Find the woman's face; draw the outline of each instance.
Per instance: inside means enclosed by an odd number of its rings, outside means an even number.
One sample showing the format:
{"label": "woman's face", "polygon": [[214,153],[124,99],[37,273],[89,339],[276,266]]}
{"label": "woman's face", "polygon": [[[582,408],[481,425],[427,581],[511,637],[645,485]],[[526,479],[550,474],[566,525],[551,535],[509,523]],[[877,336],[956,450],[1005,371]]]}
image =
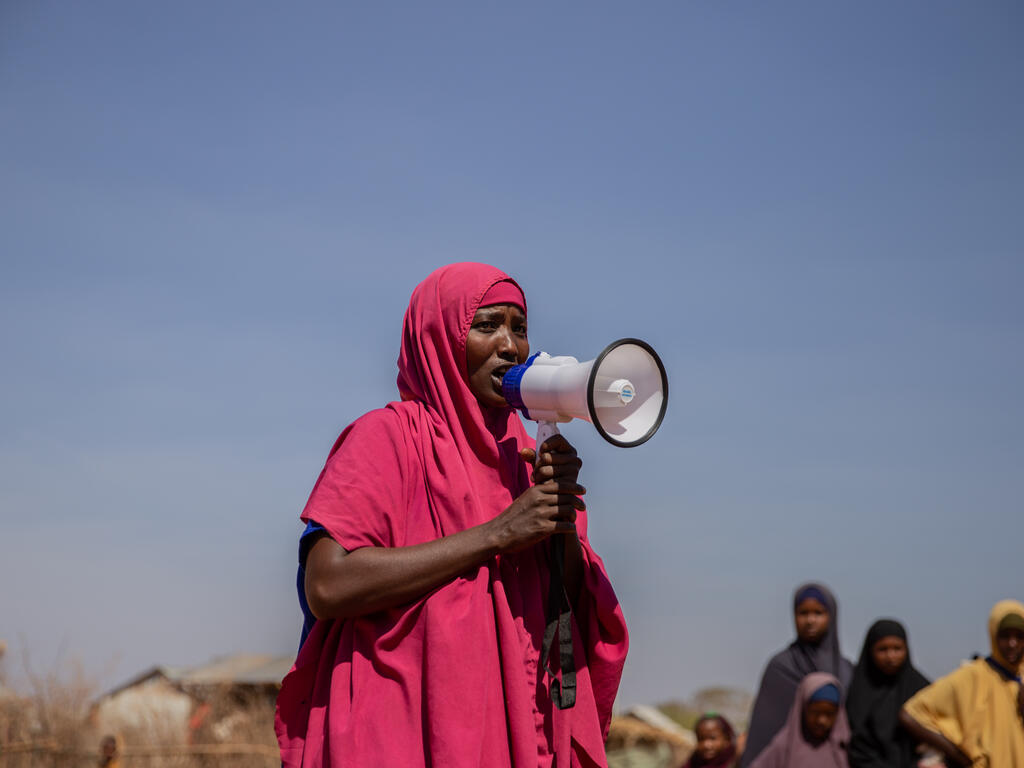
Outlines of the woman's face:
{"label": "woman's face", "polygon": [[1013,667],[1019,665],[1024,657],[1024,631],[1012,628],[1009,628],[999,631],[996,637],[996,645],[1001,655],[1006,662]]}
{"label": "woman's face", "polygon": [[704,720],[696,728],[697,745],[696,750],[705,761],[711,761],[727,748],[729,741],[721,725],[717,720]]}
{"label": "woman's face", "polygon": [[885,675],[890,677],[896,675],[906,662],[908,654],[906,643],[902,638],[895,636],[887,636],[881,638],[873,644],[871,651],[873,662],[877,669]]}
{"label": "woman's face", "polygon": [[838,708],[835,703],[824,701],[815,701],[807,704],[804,709],[804,728],[808,736],[815,742],[822,742],[827,738],[837,718]]}
{"label": "woman's face", "polygon": [[829,624],[829,615],[827,609],[821,602],[814,598],[806,598],[796,606],[795,613],[796,632],[800,641],[812,645],[818,644],[826,634]]}
{"label": "woman's face", "polygon": [[483,407],[500,408],[508,406],[501,391],[502,376],[512,366],[525,362],[530,355],[525,312],[517,306],[512,304],[497,304],[479,308],[473,318],[466,340],[467,371],[469,388]]}

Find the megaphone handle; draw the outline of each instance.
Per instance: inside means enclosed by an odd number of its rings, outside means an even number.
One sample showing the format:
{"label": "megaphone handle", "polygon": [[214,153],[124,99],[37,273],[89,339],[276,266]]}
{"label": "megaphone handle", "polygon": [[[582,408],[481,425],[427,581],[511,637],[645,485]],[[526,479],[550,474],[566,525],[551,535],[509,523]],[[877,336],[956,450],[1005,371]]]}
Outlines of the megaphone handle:
{"label": "megaphone handle", "polygon": [[[564,587],[564,534],[554,536],[551,542],[550,577],[546,626],[542,643],[541,664],[547,671],[549,678],[549,690],[554,706],[560,709],[573,708],[576,697],[576,675],[571,632],[572,608]],[[547,439],[559,433],[556,422],[538,421],[535,465],[540,463],[540,448]],[[551,657],[556,634],[558,638],[558,661],[554,661]]]}
{"label": "megaphone handle", "polygon": [[539,464],[540,458],[540,449],[542,445],[546,440],[555,435],[560,433],[556,423],[549,421],[539,421],[538,425],[536,441],[536,457],[535,464]]}

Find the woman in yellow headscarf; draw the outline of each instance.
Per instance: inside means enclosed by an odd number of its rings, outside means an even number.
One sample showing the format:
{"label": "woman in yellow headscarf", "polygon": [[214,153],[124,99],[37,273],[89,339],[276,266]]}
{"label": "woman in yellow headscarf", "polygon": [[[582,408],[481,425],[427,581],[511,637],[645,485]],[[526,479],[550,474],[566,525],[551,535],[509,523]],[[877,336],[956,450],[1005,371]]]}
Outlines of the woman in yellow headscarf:
{"label": "woman in yellow headscarf", "polygon": [[1024,668],[1024,603],[1005,599],[994,606],[988,620],[992,654],[984,659],[977,659],[921,690],[906,702],[900,715],[900,723],[915,738],[940,750],[953,764],[978,768],[1024,768],[1024,695],[1021,684],[1021,673]]}

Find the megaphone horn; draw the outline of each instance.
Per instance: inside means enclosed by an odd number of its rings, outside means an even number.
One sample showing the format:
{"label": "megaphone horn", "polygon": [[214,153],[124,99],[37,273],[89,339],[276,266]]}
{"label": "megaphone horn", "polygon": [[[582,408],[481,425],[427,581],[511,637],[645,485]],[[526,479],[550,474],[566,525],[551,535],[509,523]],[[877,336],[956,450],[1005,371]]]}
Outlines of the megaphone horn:
{"label": "megaphone horn", "polygon": [[[566,422],[578,418],[591,422],[608,442],[621,447],[634,447],[646,442],[659,428],[667,408],[668,382],[663,364],[651,346],[639,339],[625,338],[608,345],[594,360],[582,363],[571,357],[553,357],[543,352],[535,354],[526,363],[512,367],[502,378],[502,392],[507,402],[529,419],[544,423]],[[557,429],[551,428],[544,431],[552,435]],[[543,442],[539,429],[538,444]]]}

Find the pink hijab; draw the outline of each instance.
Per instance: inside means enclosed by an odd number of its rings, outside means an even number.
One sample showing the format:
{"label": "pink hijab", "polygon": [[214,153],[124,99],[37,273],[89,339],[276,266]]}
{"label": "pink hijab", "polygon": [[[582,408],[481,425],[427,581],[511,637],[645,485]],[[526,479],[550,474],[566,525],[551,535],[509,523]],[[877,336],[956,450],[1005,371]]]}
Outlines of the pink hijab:
{"label": "pink hijab", "polygon": [[823,672],[813,672],[804,677],[798,687],[786,723],[769,744],[751,764],[751,768],[849,768],[846,748],[850,738],[850,731],[844,707],[840,705],[835,723],[827,739],[819,745],[812,744],[803,735],[803,717],[804,709],[813,694],[823,686],[831,684],[842,690],[840,681],[833,675]]}
{"label": "pink hijab", "polygon": [[[369,766],[521,767],[542,765],[605,766],[604,741],[628,643],[624,619],[601,562],[587,542],[587,516],[581,512],[576,522],[584,553],[584,587],[576,613],[573,638],[577,662],[577,702],[571,710],[553,709],[539,660],[548,583],[547,548],[541,544],[517,554],[497,557],[412,603],[349,620],[317,621],[279,693],[275,726],[285,768]],[[404,323],[397,384],[403,399],[360,417],[339,436],[301,517],[318,523],[347,551],[365,546],[398,547],[433,540],[492,519],[529,486],[529,468],[518,456],[519,449],[533,445],[515,411],[481,408],[467,384],[465,340],[474,313],[491,286],[511,278],[491,266],[463,262],[436,270],[414,290]]]}

